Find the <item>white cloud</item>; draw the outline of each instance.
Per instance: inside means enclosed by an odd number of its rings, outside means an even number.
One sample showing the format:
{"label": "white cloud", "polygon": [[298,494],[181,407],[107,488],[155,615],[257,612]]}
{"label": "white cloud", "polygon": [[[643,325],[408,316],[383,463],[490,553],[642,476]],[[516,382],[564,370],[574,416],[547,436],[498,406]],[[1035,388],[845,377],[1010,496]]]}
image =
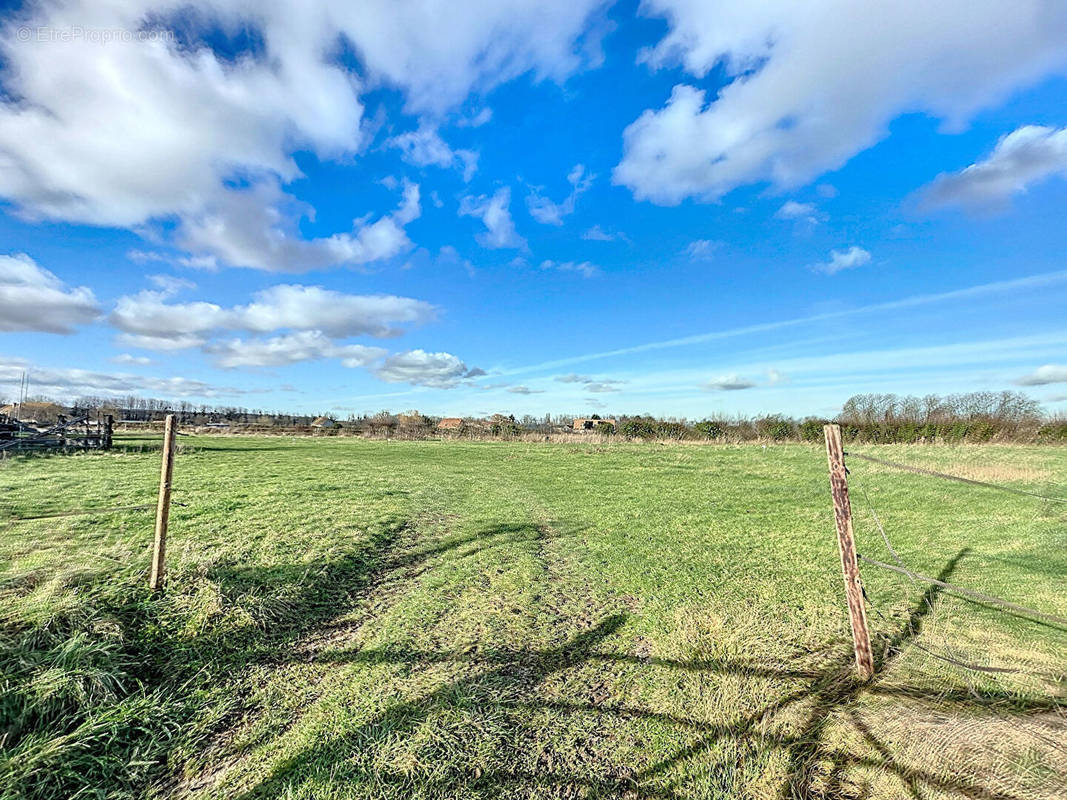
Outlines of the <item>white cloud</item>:
{"label": "white cloud", "polygon": [[168,302],[168,294],[156,291],[145,291],[118,299],[110,320],[112,324],[125,334],[146,338],[140,346],[175,340],[187,347],[204,344],[208,336],[219,330],[236,330],[257,333],[266,333],[281,329],[319,331],[335,338],[363,335],[386,337],[398,335],[397,324],[426,322],[433,318],[436,309],[424,301],[389,295],[350,295],[315,286],[279,285],[255,293],[250,304],[225,308],[213,303],[200,301],[181,303]]}
{"label": "white cloud", "polygon": [[1024,193],[1029,186],[1054,175],[1067,177],[1067,127],[1057,129],[1043,126],[1027,125],[1019,128],[999,140],[991,155],[984,160],[975,163],[956,173],[940,175],[925,191],[924,201],[927,206],[961,205],[976,209],[993,209],[1006,205],[1012,196]]}
{"label": "white cloud", "polygon": [[868,264],[871,260],[871,254],[866,250],[857,246],[852,246],[843,251],[831,250],[829,262],[813,265],[812,270],[828,275],[833,275],[843,270],[854,268]]}
{"label": "white cloud", "polygon": [[778,370],[773,368],[767,370],[767,384],[772,386],[791,382],[789,376]]}
{"label": "white cloud", "polygon": [[491,249],[513,248],[524,249],[527,241],[516,232],[510,212],[510,188],[504,187],[496,191],[492,197],[482,196],[475,197],[466,196],[461,199],[458,215],[480,218],[488,230],[476,236],[476,240],[484,247]]}
{"label": "white cloud", "polygon": [[428,124],[422,124],[418,129],[395,136],[388,140],[386,144],[400,150],[405,161],[416,166],[437,166],[443,168],[457,167],[461,169],[464,181],[469,182],[477,169],[479,153],[466,149],[453,150],[440,136],[437,130]]}
{"label": "white cloud", "polygon": [[507,393],[526,395],[544,393],[544,390],[540,390],[532,389],[524,385],[517,385],[506,388]]}
{"label": "white cloud", "polygon": [[959,130],[980,110],[995,106],[1012,92],[1067,68],[1063,31],[1067,29],[1067,6],[1055,0],[1020,0],[1011,4],[992,0],[904,0],[879,6],[878,13],[852,0],[817,0],[808,3],[684,0],[645,0],[644,11],[668,19],[669,33],[642,57],[653,69],[677,63],[699,80],[719,66],[733,80],[710,99],[702,89],[678,83],[664,108],[646,110],[624,133],[624,155],[613,176],[616,183],[629,187],[637,198],[674,205],[689,197],[712,202],[738,186],[767,181],[780,190],[798,186],[840,166],[887,135],[890,122],[902,113],[923,112],[944,120],[946,129]]}
{"label": "white cloud", "polygon": [[814,204],[797,202],[798,201],[788,200],[777,210],[774,216],[779,219],[792,220],[801,220],[813,224],[817,223],[820,218],[818,210]]}
{"label": "white cloud", "polygon": [[570,194],[560,203],[556,203],[541,194],[539,188],[533,188],[526,200],[529,213],[539,223],[559,226],[563,224],[563,219],[574,212],[578,197],[591,188],[596,176],[586,173],[584,165],[578,164],[572,168],[566,179],[573,186]]}
{"label": "white cloud", "polygon": [[[67,0],[27,5],[0,33],[0,164],[0,194],[28,215],[91,224],[139,228],[150,221],[178,217],[193,243],[209,244],[241,263],[285,270],[310,269],[312,264],[363,263],[378,248],[358,234],[343,234],[300,246],[288,240],[299,238],[281,217],[275,194],[232,190],[230,179],[273,188],[302,177],[293,153],[308,152],[322,161],[346,159],[359,153],[369,139],[361,95],[384,86],[400,90],[409,112],[438,117],[462,104],[471,93],[483,93],[522,74],[559,81],[598,60],[598,38],[605,26],[588,24],[604,0],[553,0],[536,4],[515,0],[465,7],[443,0],[408,5],[376,0],[347,5],[315,0],[299,4],[250,4],[233,0],[195,0],[180,7],[166,0],[123,0],[107,3]],[[180,29],[182,43],[165,35],[99,42],[86,37],[54,42],[22,41],[18,30],[139,31],[147,25],[166,34]],[[255,51],[217,54],[209,40],[220,30],[227,34],[248,30],[259,44]],[[241,231],[241,242],[217,241],[222,233],[209,227],[212,220],[254,227],[259,232]],[[351,70],[337,54],[343,41],[356,56],[359,65]],[[400,237],[379,228],[369,232],[396,244]],[[233,204],[262,203],[260,214]]]}
{"label": "white cloud", "polygon": [[183,290],[190,290],[196,288],[196,284],[190,280],[176,276],[161,274],[155,274],[153,275],[147,275],[148,279],[162,291],[170,295],[175,294]]}
{"label": "white cloud", "polygon": [[319,331],[302,331],[265,339],[232,339],[207,345],[205,351],[213,356],[217,366],[224,368],[278,366],[337,357],[345,367],[363,367],[386,355],[387,351],[381,348],[361,345],[341,345],[333,341]]}
{"label": "white cloud", "polygon": [[582,375],[571,373],[566,375],[558,376],[553,380],[563,383],[588,383],[594,380],[591,376]]}
{"label": "white cloud", "polygon": [[357,221],[352,233],[338,233],[328,237],[307,240],[300,237],[296,229],[294,214],[284,212],[283,205],[294,205],[275,182],[263,181],[249,188],[226,192],[207,214],[186,217],[178,232],[178,240],[182,247],[200,255],[218,259],[233,266],[256,268],[274,272],[298,273],[345,264],[362,264],[397,257],[413,247],[403,227],[421,214],[419,185],[405,183],[402,202],[396,211],[371,223]]}
{"label": "white cloud", "polygon": [[196,397],[209,398],[246,394],[249,390],[232,387],[217,386],[198,380],[175,376],[164,378],[138,376],[121,373],[110,374],[81,369],[40,367],[21,359],[0,357],[0,383],[11,383],[20,380],[23,370],[27,372],[32,392],[61,400],[70,400],[82,395],[125,396],[130,394],[159,396],[164,398],[177,397]]}
{"label": "white cloud", "polygon": [[574,384],[581,384],[585,390],[594,393],[603,393],[620,391],[619,386],[625,383],[625,381],[616,379],[601,379],[591,376],[572,373],[554,377],[555,382]]}
{"label": "white cloud", "polygon": [[621,381],[600,381],[598,382],[590,382],[585,384],[584,389],[589,392],[596,393],[603,393],[616,392],[620,391],[619,385]]}
{"label": "white cloud", "polygon": [[162,334],[157,336],[140,334],[120,333],[115,339],[115,343],[121,346],[163,352],[175,352],[204,345],[207,341],[206,337],[192,334]]}
{"label": "white cloud", "polygon": [[430,353],[420,349],[390,355],[374,372],[377,377],[386,382],[402,382],[436,388],[451,388],[465,378],[471,378],[484,373],[481,369],[470,369],[460,358],[445,352]]}
{"label": "white cloud", "polygon": [[581,238],[585,240],[594,241],[612,241],[619,240],[628,241],[626,235],[620,232],[610,231],[605,230],[599,225],[594,225],[590,228],[581,234]]}
{"label": "white cloud", "polygon": [[758,385],[753,381],[739,376],[735,374],[731,374],[718,377],[709,381],[703,385],[705,389],[711,391],[737,391],[753,388]]}
{"label": "white cloud", "polygon": [[492,119],[493,113],[491,107],[483,107],[474,116],[462,118],[456,122],[456,126],[461,128],[466,127],[477,128],[488,123]]}
{"label": "white cloud", "polygon": [[146,366],[154,363],[153,359],[143,356],[136,356],[127,353],[123,353],[115,356],[110,359],[113,363],[131,365]]}
{"label": "white cloud", "polygon": [[599,276],[601,272],[600,268],[589,262],[559,262],[548,260],[544,260],[540,265],[540,269],[545,270],[551,270],[563,272],[575,272],[580,274],[586,278],[591,278]]}
{"label": "white cloud", "polygon": [[712,259],[716,251],[722,246],[721,242],[701,239],[693,241],[685,248],[684,253],[691,261],[708,261]]}
{"label": "white cloud", "polygon": [[393,337],[403,332],[394,326],[400,324],[421,324],[433,319],[436,312],[435,306],[420,300],[392,295],[351,295],[315,286],[278,285],[256,293],[251,304],[233,309],[238,323],[231,327],[257,332],[267,332],[277,328],[316,329],[335,337],[366,335],[378,337]]}
{"label": "white cloud", "polygon": [[62,334],[74,333],[74,326],[93,322],[100,314],[100,310],[92,291],[86,287],[69,288],[54,274],[39,266],[26,254],[15,254],[10,256],[0,255],[0,331],[37,331]]}
{"label": "white cloud", "polygon": [[1048,364],[1038,367],[1035,371],[1016,380],[1016,384],[1027,386],[1036,386],[1047,385],[1057,383],[1067,383],[1067,365]]}

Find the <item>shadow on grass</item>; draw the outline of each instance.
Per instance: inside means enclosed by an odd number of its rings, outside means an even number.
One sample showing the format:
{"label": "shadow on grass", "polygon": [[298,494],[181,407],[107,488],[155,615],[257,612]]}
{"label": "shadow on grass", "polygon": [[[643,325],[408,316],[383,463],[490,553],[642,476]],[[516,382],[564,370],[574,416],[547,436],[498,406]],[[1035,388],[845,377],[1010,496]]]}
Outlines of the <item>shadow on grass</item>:
{"label": "shadow on grass", "polygon": [[[549,651],[487,647],[474,653],[395,648],[324,652],[317,659],[329,663],[394,664],[410,669],[457,661],[486,669],[448,683],[415,699],[394,703],[363,724],[308,747],[276,763],[266,777],[239,798],[246,800],[283,796],[304,779],[337,781],[361,787],[364,792],[379,787],[384,795],[486,795],[574,797],[677,798],[688,796],[678,787],[676,767],[707,754],[718,743],[729,739],[762,752],[784,751],[788,764],[787,777],[779,792],[781,798],[856,797],[855,789],[841,784],[848,767],[870,767],[896,776],[909,794],[917,799],[932,789],[971,800],[1016,800],[1014,795],[982,785],[980,778],[943,775],[897,762],[889,745],[879,740],[854,709],[861,694],[926,700],[944,707],[971,708],[981,701],[966,692],[941,692],[909,687],[881,686],[882,677],[911,640],[918,636],[942,589],[932,585],[915,604],[902,627],[887,638],[872,681],[862,683],[855,676],[851,653],[825,668],[814,670],[781,668],[743,660],[675,660],[614,653],[604,646],[625,624],[626,614],[613,614]],[[590,715],[621,720],[653,721],[693,733],[696,741],[638,771],[602,763],[582,773],[526,767],[483,772],[468,764],[454,764],[444,777],[419,776],[382,767],[372,756],[376,742],[413,736],[441,707],[458,706],[488,718],[494,710],[550,711],[558,715]],[[555,702],[533,696],[535,688],[553,674],[595,662],[637,664],[657,668],[805,682],[803,687],[750,714],[721,725],[616,704]],[[830,721],[843,715],[878,756],[860,757],[825,743]],[[778,713],[799,707],[810,709],[798,733],[791,736],[764,732],[761,727]],[[1018,715],[1038,714],[1063,707],[1061,701],[1015,703]],[[947,562],[938,579],[947,581],[966,550]],[[531,699],[507,700],[517,694]],[[860,798],[869,791],[861,786]]]}
{"label": "shadow on grass", "polygon": [[[511,542],[542,537],[545,533],[534,526],[502,525],[451,537],[422,548],[410,546],[411,522],[398,518],[380,525],[361,543],[318,569],[302,565],[258,568],[216,563],[203,576],[175,574],[164,595],[150,595],[140,582],[106,584],[90,604],[51,617],[44,626],[0,620],[0,677],[8,688],[0,699],[0,796],[62,798],[97,793],[102,786],[122,796],[142,796],[148,784],[165,778],[166,753],[203,711],[205,699],[234,685],[233,677],[252,667],[279,662],[307,632],[327,629],[333,621],[360,605],[391,573],[427,569],[433,559],[450,552],[463,557]],[[181,623],[192,614],[205,578],[225,597],[222,607],[243,609],[239,624],[212,624],[206,633],[191,635]],[[249,709],[231,702],[230,716],[243,714]],[[215,734],[233,719],[220,719],[214,725]],[[45,681],[56,685],[48,694],[41,691]],[[201,729],[197,736],[209,739],[213,731]],[[112,631],[105,640],[99,632]]]}

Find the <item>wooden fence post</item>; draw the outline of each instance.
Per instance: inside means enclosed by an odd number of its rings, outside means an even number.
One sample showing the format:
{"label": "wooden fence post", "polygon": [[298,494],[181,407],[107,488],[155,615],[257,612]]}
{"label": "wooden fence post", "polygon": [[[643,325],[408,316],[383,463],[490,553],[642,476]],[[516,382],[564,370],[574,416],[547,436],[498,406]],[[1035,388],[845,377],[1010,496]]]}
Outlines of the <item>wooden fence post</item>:
{"label": "wooden fence post", "polygon": [[853,638],[856,663],[862,678],[867,679],[874,675],[874,667],[854,538],[850,503],[840,428],[835,423],[823,426],[829,466],[831,491],[834,509],[840,557],[845,585],[845,591]]}
{"label": "wooden fence post", "polygon": [[166,539],[169,516],[176,434],[174,415],[169,413],[165,418],[160,483],[157,508],[154,545],[149,586],[153,591],[161,589],[165,572]]}

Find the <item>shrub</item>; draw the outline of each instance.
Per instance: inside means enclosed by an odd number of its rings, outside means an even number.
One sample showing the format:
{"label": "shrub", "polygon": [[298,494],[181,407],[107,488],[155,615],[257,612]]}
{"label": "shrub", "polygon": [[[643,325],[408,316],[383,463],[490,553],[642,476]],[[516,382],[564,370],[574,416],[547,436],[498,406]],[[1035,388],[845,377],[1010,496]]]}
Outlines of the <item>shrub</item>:
{"label": "shrub", "polygon": [[641,418],[634,418],[628,420],[621,425],[621,433],[628,438],[653,438],[656,433],[655,425],[652,420]]}
{"label": "shrub", "polygon": [[817,418],[807,418],[799,425],[799,432],[801,437],[804,441],[813,442],[822,441],[824,436],[823,432],[823,428],[827,421]]}
{"label": "shrub", "polygon": [[716,439],[723,438],[725,431],[723,424],[717,421],[707,420],[698,423],[694,426],[697,434],[706,439]]}
{"label": "shrub", "polygon": [[685,424],[677,422],[660,422],[655,426],[657,438],[679,440],[686,438],[689,432],[688,428]]}
{"label": "shrub", "polygon": [[790,438],[794,435],[794,424],[792,420],[772,414],[771,416],[763,417],[756,420],[756,430],[761,437],[779,440]]}
{"label": "shrub", "polygon": [[1067,441],[1067,419],[1055,419],[1039,427],[1038,436],[1041,440],[1060,442]]}

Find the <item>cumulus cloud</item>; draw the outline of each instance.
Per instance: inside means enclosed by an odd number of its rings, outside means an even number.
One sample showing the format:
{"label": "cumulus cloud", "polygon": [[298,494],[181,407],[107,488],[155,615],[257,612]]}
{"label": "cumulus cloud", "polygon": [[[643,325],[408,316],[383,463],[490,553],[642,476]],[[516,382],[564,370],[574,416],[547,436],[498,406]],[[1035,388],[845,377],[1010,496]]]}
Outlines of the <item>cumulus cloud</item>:
{"label": "cumulus cloud", "polygon": [[845,251],[831,250],[829,261],[813,265],[812,270],[828,275],[833,275],[843,270],[855,268],[870,263],[872,257],[868,251],[858,246],[851,246]]}
{"label": "cumulus cloud", "polygon": [[[555,0],[534,4],[512,0],[465,9],[441,0],[408,5],[376,0],[346,6],[320,0],[294,5],[198,0],[179,6],[164,0],[128,0],[106,3],[68,0],[27,5],[0,33],[0,194],[28,215],[91,224],[137,228],[153,220],[179,218],[188,236],[251,265],[281,259],[281,269],[294,270],[351,259],[360,264],[376,248],[353,232],[302,247],[291,242],[297,233],[274,216],[281,212],[274,193],[234,189],[233,178],[272,188],[302,177],[294,153],[307,151],[324,162],[357,156],[369,139],[362,95],[385,86],[400,91],[409,112],[436,118],[459,106],[473,92],[481,94],[520,75],[559,81],[598,60],[598,38],[605,26],[588,24],[604,0]],[[60,42],[22,41],[17,30],[153,31],[158,34],[102,43],[87,37]],[[229,35],[248,30],[257,45],[235,54],[212,48],[219,31]],[[215,222],[251,226],[240,242],[219,242]],[[353,69],[337,53],[341,41],[360,63]],[[372,233],[396,242],[395,232],[378,228]],[[263,206],[258,214],[246,207],[256,201]]]}
{"label": "cumulus cloud", "polygon": [[924,202],[928,206],[960,205],[974,209],[994,209],[1005,206],[1012,196],[1024,193],[1029,186],[1055,175],[1067,178],[1067,127],[1057,129],[1045,126],[1027,125],[1019,128],[1000,139],[989,157],[973,164],[958,172],[939,176],[924,192]]}
{"label": "cumulus cloud", "polygon": [[820,0],[804,3],[754,3],[743,0],[645,0],[644,12],[667,19],[668,34],[641,57],[652,69],[679,64],[694,78],[703,79],[717,66],[732,80],[712,97],[693,85],[677,84],[664,108],[647,110],[623,132],[624,156],[612,175],[615,182],[630,188],[638,199],[674,205],[689,197],[712,202],[738,186],[769,181],[778,190],[801,185],[843,164],[887,135],[890,122],[902,113],[923,112],[943,120],[947,129],[959,130],[979,111],[997,104],[1011,92],[1067,68],[1062,32],[1067,28],[1067,5],[1049,0],[992,1],[946,0],[936,3],[909,0],[883,5],[875,15],[866,4],[843,0]]}
{"label": "cumulus cloud", "polygon": [[122,396],[133,394],[169,397],[191,397],[210,398],[246,394],[250,390],[233,387],[217,386],[199,380],[175,376],[164,378],[139,376],[120,373],[111,374],[81,369],[39,367],[21,359],[0,357],[0,383],[18,382],[24,370],[28,373],[33,392],[58,399],[70,400],[83,395]]}
{"label": "cumulus cloud", "polygon": [[296,229],[297,216],[284,210],[283,205],[295,206],[274,181],[263,181],[245,189],[226,192],[205,214],[186,217],[178,231],[178,243],[191,252],[235,266],[254,268],[275,272],[298,273],[346,264],[359,265],[396,257],[410,250],[413,246],[403,227],[420,215],[420,192],[417,184],[405,184],[401,204],[395,211],[372,222],[357,221],[351,233],[339,233],[310,240],[302,238]]}
{"label": "cumulus cloud", "polygon": [[559,226],[563,224],[564,218],[574,212],[578,197],[591,187],[596,176],[586,173],[584,165],[576,164],[566,178],[572,188],[570,193],[561,203],[556,203],[541,194],[540,188],[534,188],[526,199],[528,210],[531,216],[540,223]]}
{"label": "cumulus cloud", "polygon": [[69,288],[54,274],[36,264],[35,260],[24,254],[0,256],[0,331],[37,331],[61,334],[73,334],[75,326],[92,322],[100,315],[100,309],[92,291],[86,287]]}
{"label": "cumulus cloud", "polygon": [[736,391],[749,389],[757,386],[756,382],[739,376],[735,374],[731,374],[718,377],[711,380],[704,384],[705,389],[711,391]]}
{"label": "cumulus cloud", "polygon": [[509,393],[524,395],[531,395],[533,394],[544,393],[544,390],[540,390],[532,389],[524,385],[516,385],[507,388],[506,391]]}
{"label": "cumulus cloud", "polygon": [[236,330],[264,334],[279,329],[316,330],[335,338],[363,335],[390,337],[402,332],[396,325],[422,323],[434,318],[435,308],[424,301],[389,295],[350,295],[316,286],[278,285],[256,293],[249,304],[227,308],[208,302],[170,302],[168,294],[157,291],[145,291],[119,299],[110,317],[111,324],[126,334],[154,339],[183,341],[187,347],[203,344],[206,337],[217,330]]}
{"label": "cumulus cloud", "polygon": [[1039,367],[1031,373],[1018,378],[1015,382],[1020,385],[1027,386],[1039,386],[1060,383],[1067,383],[1067,365],[1048,364]]}
{"label": "cumulus cloud", "polygon": [[820,215],[816,206],[811,203],[803,203],[791,200],[788,200],[777,210],[774,216],[779,219],[790,220],[798,220],[812,224],[820,222]]}
{"label": "cumulus cloud", "polygon": [[540,265],[540,270],[551,270],[563,272],[575,272],[586,278],[592,278],[600,275],[601,271],[599,267],[589,262],[575,262],[571,261],[563,262],[558,262],[550,260],[543,260]]}
{"label": "cumulus cloud", "polygon": [[280,366],[329,358],[338,358],[345,367],[365,367],[388,353],[382,348],[351,344],[338,344],[318,330],[298,332],[269,338],[248,340],[237,338],[209,344],[203,349],[213,356],[217,366],[224,368]]}
{"label": "cumulus cloud", "polygon": [[386,144],[400,150],[404,160],[416,166],[437,166],[443,168],[459,168],[462,172],[464,181],[469,182],[476,171],[479,157],[477,152],[466,149],[453,150],[441,137],[436,128],[424,123],[414,131],[407,132],[390,138]]}
{"label": "cumulus cloud", "polygon": [[390,355],[373,373],[380,379],[389,382],[402,382],[436,388],[451,388],[457,385],[461,380],[485,373],[477,368],[471,369],[458,357],[446,352],[427,352],[420,349]]}
{"label": "cumulus cloud", "polygon": [[596,393],[607,393],[620,391],[619,385],[622,381],[593,381],[585,384],[584,389],[589,392]]}
{"label": "cumulus cloud", "polygon": [[490,249],[516,248],[521,249],[526,248],[526,240],[517,233],[510,211],[510,188],[504,187],[496,191],[491,197],[483,196],[466,196],[460,199],[459,215],[480,218],[487,228],[486,232],[477,235],[476,240],[484,247]]}

